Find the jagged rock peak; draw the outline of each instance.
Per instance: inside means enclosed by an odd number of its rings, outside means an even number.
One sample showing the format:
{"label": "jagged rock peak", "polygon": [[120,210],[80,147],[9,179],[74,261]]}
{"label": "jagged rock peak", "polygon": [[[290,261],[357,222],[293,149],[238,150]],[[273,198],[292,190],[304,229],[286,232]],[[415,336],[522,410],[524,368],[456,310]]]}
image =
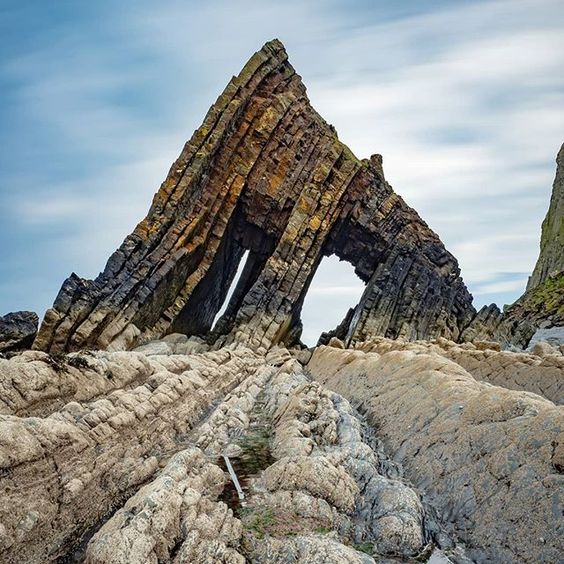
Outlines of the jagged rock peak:
{"label": "jagged rock peak", "polygon": [[413,339],[440,336],[456,339],[476,314],[455,259],[444,247],[439,238],[385,181],[379,156],[359,161],[339,139],[334,129],[311,106],[300,76],[294,70],[281,42],[274,39],[252,56],[239,75],[233,78],[207,114],[201,127],[192,135],[155,196],[147,216],[123,242],[96,280],[84,280],[74,275],[65,281],[52,307],[46,315],[34,345],[38,349],[57,352],[87,348],[126,349],[174,331],[194,336],[208,334],[246,249],[249,253],[243,272],[222,318],[218,322],[212,335],[225,343],[238,342],[258,350],[279,343],[291,344],[299,339],[301,329],[300,314],[305,295],[322,257],[334,254],[354,265],[356,273],[366,284],[365,292],[343,329],[348,341],[361,340],[375,334]]}
{"label": "jagged rock peak", "polygon": [[528,282],[527,291],[542,283],[549,277],[564,271],[564,143],[556,158],[557,167],[549,209],[543,222],[540,245],[540,254],[533,272]]}

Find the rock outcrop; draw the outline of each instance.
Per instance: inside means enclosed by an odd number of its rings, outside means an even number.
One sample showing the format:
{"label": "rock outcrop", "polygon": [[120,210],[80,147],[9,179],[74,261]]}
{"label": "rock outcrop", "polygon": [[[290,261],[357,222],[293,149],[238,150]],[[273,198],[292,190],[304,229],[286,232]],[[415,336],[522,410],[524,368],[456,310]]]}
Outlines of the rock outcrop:
{"label": "rock outcrop", "polygon": [[436,354],[417,354],[412,351],[393,351],[382,355],[318,346],[308,366],[313,377],[355,403],[375,427],[385,444],[395,455],[394,459],[403,465],[407,478],[424,491],[445,521],[451,524],[466,546],[468,556],[478,562],[558,562],[562,556],[562,526],[564,482],[564,409],[539,396],[510,390],[477,381],[460,366]]}
{"label": "rock outcrop", "polygon": [[505,388],[530,392],[540,395],[559,405],[564,405],[564,355],[546,343],[540,343],[533,349],[532,353],[501,351],[497,342],[478,341],[474,344],[470,343],[458,344],[442,338],[429,342],[421,341],[411,342],[381,338],[374,339],[357,345],[358,350],[382,354],[392,351],[411,351],[417,354],[438,354],[454,362],[463,368],[477,380]]}
{"label": "rock outcrop", "polygon": [[491,339],[496,332],[503,319],[503,314],[496,304],[491,304],[482,307],[478,312],[469,325],[463,330],[461,337],[461,341],[470,342],[480,340],[486,340]]}
{"label": "rock outcrop", "polygon": [[[564,344],[564,144],[556,157],[557,167],[549,209],[542,226],[540,254],[533,272],[528,282],[526,292],[513,304],[505,309],[502,315],[491,317],[485,327],[486,331],[490,328],[492,337],[505,345],[513,345],[525,349],[539,330],[543,333],[548,332],[551,342],[558,346]],[[541,336],[537,335],[534,341],[541,340]]]}
{"label": "rock outcrop", "polygon": [[[0,367],[0,382],[6,390],[12,385],[22,391],[23,403],[3,407],[5,415],[0,416],[0,487],[3,493],[0,509],[0,560],[8,564],[24,562],[86,562],[90,564],[194,563],[203,562],[355,562],[367,564],[397,558],[421,557],[439,546],[445,553],[463,555],[454,534],[428,502],[407,481],[400,466],[393,462],[365,421],[345,398],[312,381],[300,364],[284,349],[274,349],[265,357],[242,347],[190,355],[174,354],[175,342],[167,354],[157,354],[162,342],[152,344],[154,353],[118,352],[59,357],[56,374],[46,353],[28,352]],[[78,359],[91,363],[92,389],[78,400],[73,384]],[[243,503],[238,497],[224,466],[224,455],[229,456],[244,490]],[[40,382],[24,378],[35,371],[49,392],[30,401]],[[103,371],[115,374],[105,386],[96,376]],[[115,373],[115,362],[123,366],[123,374]]]}
{"label": "rock outcrop", "polygon": [[35,312],[25,311],[19,311],[0,316],[0,353],[8,353],[30,348],[35,338],[38,328],[39,319]]}
{"label": "rock outcrop", "polygon": [[[426,560],[434,551],[453,562],[557,561],[561,535],[564,408],[530,392],[515,391],[478,381],[446,355],[464,362],[475,360],[474,372],[487,378],[490,357],[530,368],[549,371],[535,356],[496,351],[496,343],[483,343],[478,350],[440,340],[433,344],[413,343],[379,339],[362,346],[372,352],[332,347],[317,347],[306,369],[286,349],[274,347],[266,356],[238,346],[190,354],[179,353],[192,343],[178,335],[144,345],[144,352],[93,352],[54,356],[32,350],[0,363],[0,387],[4,401],[0,418],[0,524],[0,561],[8,563],[86,562],[90,564],[294,562],[369,563]],[[227,471],[226,455],[242,487],[242,499]],[[497,381],[511,385],[508,370]]]}
{"label": "rock outcrop", "polygon": [[[556,335],[560,334],[564,324],[564,270],[562,272],[546,279],[538,285],[527,291],[512,305],[505,309],[501,321],[493,333],[493,338],[504,344],[514,345],[521,348],[526,348],[535,334],[540,329],[553,331]],[[564,340],[559,342],[564,345]]]}
{"label": "rock outcrop", "polygon": [[[2,415],[0,419],[0,482],[2,487],[0,554],[1,562],[49,562],[70,551],[81,535],[102,521],[116,505],[124,501],[149,478],[176,452],[182,449],[187,434],[207,413],[214,401],[219,400],[249,376],[264,368],[264,361],[245,348],[238,352],[225,350],[198,357],[151,356],[140,360],[138,353],[131,353],[133,366],[143,366],[140,381],[123,381],[116,390],[111,388],[87,401],[63,400],[64,405],[58,409],[54,397],[49,397],[44,407],[36,404],[33,416]],[[52,389],[57,390],[57,377],[44,366],[46,384]],[[11,373],[1,370],[2,387],[8,387],[13,381]],[[12,359],[15,371],[25,369],[27,362],[19,363]],[[20,379],[22,387],[34,388],[37,383]],[[67,394],[67,389],[59,388],[61,395]]]}
{"label": "rock outcrop", "polygon": [[360,161],[338,140],[336,132],[310,105],[304,85],[289,62],[282,44],[277,39],[266,44],[228,85],[183,150],[155,197],[148,215],[110,258],[104,270],[96,280],[83,280],[74,274],[64,282],[52,308],[45,314],[34,348],[55,353],[90,348],[126,349],[174,331],[198,336],[209,332],[245,250],[250,251],[244,270],[227,308],[214,333],[228,343],[236,341],[257,350],[278,343],[293,344],[301,335],[300,312],[308,288],[322,257],[333,254],[351,263],[367,287],[346,328],[347,337],[362,340],[377,333],[392,337],[424,338],[442,335],[456,340],[475,314],[456,261],[417,213],[406,205],[385,180],[379,154]]}
{"label": "rock outcrop", "polygon": [[557,274],[564,271],[564,143],[556,158],[557,167],[549,209],[542,225],[540,245],[540,254],[532,274],[527,285],[527,290],[531,290]]}

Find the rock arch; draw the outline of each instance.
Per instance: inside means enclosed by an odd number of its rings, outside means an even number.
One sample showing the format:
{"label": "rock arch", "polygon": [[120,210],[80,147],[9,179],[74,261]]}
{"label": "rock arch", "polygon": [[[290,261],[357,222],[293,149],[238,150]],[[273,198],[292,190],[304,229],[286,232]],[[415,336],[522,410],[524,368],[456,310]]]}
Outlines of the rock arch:
{"label": "rock arch", "polygon": [[424,222],[392,189],[383,176],[381,156],[360,160],[339,140],[335,131],[311,106],[301,79],[290,64],[282,43],[275,39],[264,46],[229,83],[179,156],[154,198],[148,215],[110,258],[103,272],[93,282],[73,275],[65,281],[36,338],[35,348],[56,352],[86,348],[127,348],[170,332],[206,333],[220,308],[245,249],[250,251],[243,275],[217,328],[227,342],[238,341],[259,349],[280,342],[290,344],[299,338],[301,307],[310,282],[322,257],[333,253],[352,264],[359,277],[368,285],[346,327],[349,339],[359,339],[378,334],[422,339],[440,335],[456,340],[475,314],[455,258],[447,252],[437,235]]}

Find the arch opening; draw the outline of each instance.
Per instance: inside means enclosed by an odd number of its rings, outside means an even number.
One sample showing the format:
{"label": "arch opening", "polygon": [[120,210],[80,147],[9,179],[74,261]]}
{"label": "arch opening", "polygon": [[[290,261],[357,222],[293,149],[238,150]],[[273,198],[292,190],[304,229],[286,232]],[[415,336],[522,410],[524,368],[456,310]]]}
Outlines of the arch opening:
{"label": "arch opening", "polygon": [[358,304],[365,289],[365,283],[356,275],[353,267],[350,263],[341,260],[335,255],[323,258],[316,271],[305,297],[301,315],[301,319],[303,326],[301,341],[309,347],[316,345],[322,333],[333,329],[339,325],[347,315],[347,312]]}

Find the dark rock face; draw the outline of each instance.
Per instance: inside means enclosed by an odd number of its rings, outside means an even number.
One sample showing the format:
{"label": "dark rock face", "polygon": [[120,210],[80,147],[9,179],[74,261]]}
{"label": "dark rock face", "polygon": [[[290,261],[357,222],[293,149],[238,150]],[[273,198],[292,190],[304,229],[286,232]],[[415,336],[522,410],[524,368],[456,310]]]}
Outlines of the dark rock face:
{"label": "dark rock face", "polygon": [[486,340],[494,334],[498,328],[503,318],[503,314],[495,303],[482,307],[466,329],[462,333],[461,340],[466,341]]}
{"label": "dark rock face", "polygon": [[38,317],[35,312],[25,311],[10,313],[0,318],[0,352],[10,352],[30,348],[36,335],[38,328]]}
{"label": "dark rock face", "polygon": [[527,346],[538,329],[548,329],[564,327],[564,271],[554,276],[549,278],[537,286],[529,290],[505,311],[501,322],[494,333],[494,337],[500,342],[506,344],[512,344],[522,348]]}
{"label": "dark rock face", "polygon": [[362,340],[375,334],[413,339],[443,336],[456,340],[475,314],[456,261],[422,219],[395,194],[383,176],[381,156],[360,161],[338,139],[335,131],[310,105],[304,85],[289,62],[282,44],[277,40],[267,43],[228,85],[183,150],[156,195],[147,216],[110,258],[103,272],[96,280],[84,280],[73,274],[64,282],[52,309],[48,311],[35,342],[35,348],[53,352],[90,348],[124,349],[168,333],[207,334],[226,295],[245,249],[250,252],[244,271],[216,331],[226,343],[237,341],[258,350],[276,343],[291,344],[299,340],[301,307],[321,257],[334,254],[354,265],[356,273],[366,284],[366,290],[346,325],[347,340]]}

